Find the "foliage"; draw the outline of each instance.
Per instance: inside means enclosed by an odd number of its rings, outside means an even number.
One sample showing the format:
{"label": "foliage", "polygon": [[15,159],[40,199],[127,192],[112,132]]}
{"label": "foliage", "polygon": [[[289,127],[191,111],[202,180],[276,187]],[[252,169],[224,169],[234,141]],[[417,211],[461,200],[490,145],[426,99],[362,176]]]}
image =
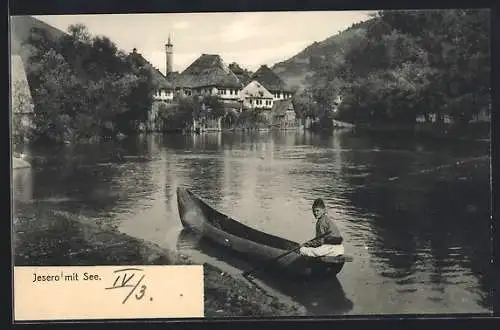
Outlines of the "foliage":
{"label": "foliage", "polygon": [[18,80],[13,82],[11,98],[12,110],[12,139],[17,142],[21,142],[25,139],[30,140],[33,134],[31,124],[31,115],[33,106],[30,96],[26,91],[27,87],[22,81]]}
{"label": "foliage", "polygon": [[27,67],[27,73],[35,106],[35,116],[36,138],[43,138],[59,142],[89,140],[105,136],[113,136],[121,132],[129,132],[134,129],[134,122],[144,122],[152,102],[152,96],[155,88],[150,71],[142,64],[131,61],[128,55],[120,51],[109,38],[101,36],[91,36],[85,26],[78,24],[68,27],[68,34],[56,41],[51,41],[42,29],[33,29],[27,43],[31,49]]}
{"label": "foliage", "polygon": [[[317,52],[310,59],[314,73],[307,82],[310,88],[304,93],[309,96],[299,95],[294,100],[298,115],[313,114],[312,105],[316,104],[323,109],[332,109],[332,102],[339,94],[344,98],[336,117],[342,120],[366,124],[389,123],[400,125],[411,125],[420,114],[428,119],[430,113],[436,113],[441,121],[445,114],[450,116],[459,124],[466,124],[477,112],[490,110],[490,77],[489,12],[485,10],[458,10],[380,11],[373,19],[364,23],[357,33],[351,33],[349,41],[336,49],[319,56]],[[320,111],[319,117],[329,115],[330,111]]]}
{"label": "foliage", "polygon": [[254,129],[269,124],[264,111],[268,110],[263,110],[251,108],[244,107],[237,117],[235,121],[237,127],[248,129]]}

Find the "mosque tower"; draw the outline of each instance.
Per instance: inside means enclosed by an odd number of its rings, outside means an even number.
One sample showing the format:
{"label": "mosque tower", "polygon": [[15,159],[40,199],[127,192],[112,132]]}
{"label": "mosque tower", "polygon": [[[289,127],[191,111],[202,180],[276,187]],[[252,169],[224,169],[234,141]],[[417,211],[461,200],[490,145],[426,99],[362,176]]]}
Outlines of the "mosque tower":
{"label": "mosque tower", "polygon": [[173,73],[173,44],[171,43],[171,39],[170,34],[169,34],[167,43],[165,44],[166,60],[166,76],[168,76],[172,71]]}

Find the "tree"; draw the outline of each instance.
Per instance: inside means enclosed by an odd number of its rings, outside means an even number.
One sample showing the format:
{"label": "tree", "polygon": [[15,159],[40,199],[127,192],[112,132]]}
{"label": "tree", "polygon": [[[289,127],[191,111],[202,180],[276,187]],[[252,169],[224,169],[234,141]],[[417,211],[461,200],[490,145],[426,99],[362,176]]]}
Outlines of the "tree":
{"label": "tree", "polygon": [[151,69],[143,65],[135,65],[128,56],[121,52],[109,38],[102,36],[91,36],[83,24],[69,26],[68,34],[55,43],[43,32],[34,29],[29,39],[32,49],[28,62],[28,78],[32,87],[32,94],[36,105],[35,118],[37,136],[59,141],[90,139],[103,136],[113,136],[121,131],[132,132],[137,121],[145,122],[147,113],[151,107],[153,92],[156,87],[151,76]]}
{"label": "tree", "polygon": [[217,96],[213,95],[208,95],[203,97],[202,97],[200,101],[199,100],[200,107],[204,108],[206,112],[205,111],[205,115],[209,118],[214,119],[219,118],[225,115],[226,111],[224,105]]}
{"label": "tree", "polygon": [[[452,10],[414,11],[381,11],[371,20],[365,23],[358,34],[354,37],[334,56],[329,56],[321,63],[316,63],[316,72],[309,79],[313,97],[308,102],[326,109],[336,93],[345,99],[339,108],[338,117],[356,123],[376,124],[391,123],[408,126],[414,124],[416,115],[428,117],[430,113],[436,113],[441,120],[445,114],[453,117],[455,121],[465,125],[475,113],[489,109],[490,103],[490,52],[489,39],[490,31],[488,10]],[[306,111],[307,107],[294,100],[301,112]]]}

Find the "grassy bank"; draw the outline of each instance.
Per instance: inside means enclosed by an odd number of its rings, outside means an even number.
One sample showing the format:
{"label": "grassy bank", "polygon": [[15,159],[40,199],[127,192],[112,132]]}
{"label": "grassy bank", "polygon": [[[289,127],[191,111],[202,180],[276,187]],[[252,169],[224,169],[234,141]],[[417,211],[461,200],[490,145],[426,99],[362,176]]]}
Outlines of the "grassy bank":
{"label": "grassy bank", "polygon": [[[123,234],[113,228],[102,223],[96,224],[94,220],[76,214],[51,209],[50,206],[38,203],[25,206],[15,215],[13,240],[15,265],[55,265],[158,265],[191,264],[190,260],[173,251],[166,250],[155,244]],[[211,265],[204,264],[205,306],[205,317],[252,316],[288,316],[305,314],[300,307],[279,302],[277,298],[263,292],[245,280],[234,277]]]}

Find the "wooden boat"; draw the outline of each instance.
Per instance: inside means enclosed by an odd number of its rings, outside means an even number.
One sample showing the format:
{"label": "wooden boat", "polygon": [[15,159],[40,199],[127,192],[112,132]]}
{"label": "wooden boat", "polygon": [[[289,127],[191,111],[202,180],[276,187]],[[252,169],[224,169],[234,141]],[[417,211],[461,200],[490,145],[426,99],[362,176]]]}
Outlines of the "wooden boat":
{"label": "wooden boat", "polygon": [[[206,239],[256,260],[265,261],[275,258],[295,248],[299,247],[299,243],[266,233],[247,226],[217,211],[207,203],[187,189],[177,188],[177,195],[178,208],[181,222],[184,227],[190,229]],[[314,258],[306,257],[295,251],[272,263],[279,269],[296,274],[309,276],[337,274],[341,271],[345,262],[353,260],[352,258],[345,256]]]}

